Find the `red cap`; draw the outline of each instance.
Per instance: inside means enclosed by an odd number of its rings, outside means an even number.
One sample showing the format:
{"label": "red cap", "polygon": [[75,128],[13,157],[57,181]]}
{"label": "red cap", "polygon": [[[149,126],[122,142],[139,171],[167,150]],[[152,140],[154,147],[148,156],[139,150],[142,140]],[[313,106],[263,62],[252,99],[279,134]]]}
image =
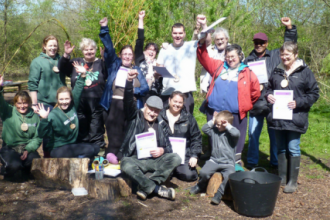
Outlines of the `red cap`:
{"label": "red cap", "polygon": [[261,32],[260,32],[256,34],[255,34],[253,38],[253,40],[259,39],[264,41],[268,41],[268,38],[266,34]]}

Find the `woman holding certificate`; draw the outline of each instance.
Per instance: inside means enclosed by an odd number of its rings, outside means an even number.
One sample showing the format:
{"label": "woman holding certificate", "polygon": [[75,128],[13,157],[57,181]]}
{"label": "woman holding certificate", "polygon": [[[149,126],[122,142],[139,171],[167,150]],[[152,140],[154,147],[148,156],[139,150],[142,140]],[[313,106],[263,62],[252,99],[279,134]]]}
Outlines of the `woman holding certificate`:
{"label": "woman holding certificate", "polygon": [[[182,162],[179,166],[175,168],[173,173],[175,177],[181,180],[186,181],[194,181],[198,179],[198,174],[196,168],[198,157],[200,156],[202,149],[202,136],[200,131],[196,120],[186,109],[184,105],[184,101],[186,97],[183,93],[178,91],[174,91],[169,98],[169,103],[168,107],[161,111],[160,115],[162,119],[166,122],[167,131],[170,137],[170,142],[172,137],[185,139],[185,154]],[[173,152],[176,152],[175,146],[172,141],[172,148]]]}
{"label": "woman holding certificate", "polygon": [[132,46],[128,45],[124,46],[119,53],[119,57],[116,55],[110,35],[109,36],[108,22],[107,18],[103,18],[100,22],[101,28],[99,35],[105,47],[104,55],[105,63],[108,73],[108,77],[104,92],[101,98],[100,103],[108,113],[105,123],[109,144],[106,150],[106,154],[110,153],[117,154],[124,139],[125,131],[124,133],[125,125],[124,103],[123,101],[126,82],[128,72],[134,72],[138,73],[137,79],[133,80],[134,92],[135,97],[140,98],[148,93],[149,89],[148,85],[139,67],[133,65],[134,58]]}
{"label": "woman holding certificate", "polygon": [[206,98],[206,113],[208,121],[212,119],[214,111],[218,112],[226,110],[230,111],[234,117],[233,126],[237,128],[240,132],[240,136],[236,148],[236,162],[239,163],[241,158],[241,153],[244,147],[245,139],[247,128],[247,112],[252,109],[253,105],[258,99],[260,95],[260,87],[259,82],[255,74],[242,62],[243,58],[243,53],[241,47],[236,44],[226,46],[225,58],[225,62],[210,57],[206,48],[205,39],[201,39],[197,51],[197,56],[199,61],[202,65],[211,75],[212,79]]}
{"label": "woman holding certificate", "polygon": [[[291,111],[285,111],[287,114],[278,114],[277,113],[274,107],[267,117],[269,123],[269,127],[275,130],[275,134],[278,151],[278,169],[279,175],[282,179],[282,185],[285,185],[284,192],[287,193],[293,193],[297,188],[297,181],[299,172],[300,160],[300,135],[306,133],[308,126],[308,113],[313,104],[316,102],[319,97],[319,89],[313,73],[304,62],[304,61],[298,58],[298,48],[296,43],[286,41],[280,49],[280,56],[282,61],[273,72],[269,80],[268,88],[266,94],[267,100],[272,104],[277,104],[284,103]],[[293,100],[285,102],[286,94],[293,94]],[[278,116],[274,117],[276,113]]]}
{"label": "woman holding certificate", "polygon": [[13,106],[8,104],[3,97],[3,91],[2,84],[4,80],[4,77],[0,75],[0,117],[3,123],[2,136],[3,142],[2,147],[0,150],[0,161],[2,165],[0,171],[0,175],[11,175],[22,169],[28,173],[34,158],[40,158],[40,157],[37,151],[42,141],[37,134],[37,130],[40,120],[37,114],[36,115],[31,107],[32,102],[28,93],[24,91],[19,92],[15,95]]}

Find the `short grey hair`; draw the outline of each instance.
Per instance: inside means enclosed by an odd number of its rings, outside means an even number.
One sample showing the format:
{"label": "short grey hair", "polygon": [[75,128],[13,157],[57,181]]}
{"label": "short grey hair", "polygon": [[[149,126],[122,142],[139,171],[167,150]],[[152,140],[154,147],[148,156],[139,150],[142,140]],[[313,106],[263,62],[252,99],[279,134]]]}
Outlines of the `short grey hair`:
{"label": "short grey hair", "polygon": [[96,50],[97,50],[97,46],[95,42],[95,41],[89,38],[82,38],[82,42],[81,40],[79,47],[80,50],[84,50],[85,47],[91,46]]}
{"label": "short grey hair", "polygon": [[228,42],[230,38],[229,35],[228,30],[224,28],[220,27],[219,27],[215,29],[215,31],[212,35],[213,40],[215,39],[218,34],[223,33],[228,40]]}
{"label": "short grey hair", "polygon": [[298,53],[298,48],[297,43],[296,43],[292,41],[288,41],[284,42],[280,49],[280,52],[283,53],[284,51],[285,50],[286,50],[294,54],[295,55],[299,54]]}

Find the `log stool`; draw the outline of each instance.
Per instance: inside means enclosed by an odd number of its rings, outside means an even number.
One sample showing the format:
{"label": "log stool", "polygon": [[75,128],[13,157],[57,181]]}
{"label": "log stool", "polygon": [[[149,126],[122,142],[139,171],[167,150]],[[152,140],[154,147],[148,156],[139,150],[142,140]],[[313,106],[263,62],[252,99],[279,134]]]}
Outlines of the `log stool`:
{"label": "log stool", "polygon": [[[215,197],[214,196],[221,184],[223,180],[223,178],[220,172],[217,172],[213,174],[209,181],[206,192],[208,196],[213,197]],[[233,201],[232,196],[229,184],[229,181],[225,189],[224,196],[223,194],[222,200],[226,200]]]}

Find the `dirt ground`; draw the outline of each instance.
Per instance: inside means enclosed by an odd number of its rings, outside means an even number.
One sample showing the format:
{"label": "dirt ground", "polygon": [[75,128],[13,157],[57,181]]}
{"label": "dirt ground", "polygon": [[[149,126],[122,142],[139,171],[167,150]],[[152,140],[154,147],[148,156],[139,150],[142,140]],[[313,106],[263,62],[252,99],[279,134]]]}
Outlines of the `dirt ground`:
{"label": "dirt ground", "polygon": [[[176,201],[170,201],[156,197],[151,197],[144,201],[139,200],[136,195],[111,201],[100,201],[87,196],[81,197],[74,197],[70,191],[47,189],[36,186],[35,181],[31,180],[20,182],[5,179],[0,181],[0,219],[12,220],[21,219],[81,219],[85,220],[118,219],[249,219],[248,217],[242,216],[235,212],[233,202],[229,201],[223,201],[217,206],[211,205],[208,197],[199,195],[191,196],[188,189],[196,183],[186,183],[173,178],[167,186],[175,188],[176,194]],[[330,219],[330,213],[329,209],[330,205],[330,161],[317,161],[313,158],[303,154],[298,190],[292,194],[284,194],[280,188],[273,215],[264,219]],[[305,166],[313,163],[322,163],[323,170],[316,170],[306,169]],[[2,130],[2,124],[0,124],[0,133]],[[10,93],[7,98],[10,98]]]}

